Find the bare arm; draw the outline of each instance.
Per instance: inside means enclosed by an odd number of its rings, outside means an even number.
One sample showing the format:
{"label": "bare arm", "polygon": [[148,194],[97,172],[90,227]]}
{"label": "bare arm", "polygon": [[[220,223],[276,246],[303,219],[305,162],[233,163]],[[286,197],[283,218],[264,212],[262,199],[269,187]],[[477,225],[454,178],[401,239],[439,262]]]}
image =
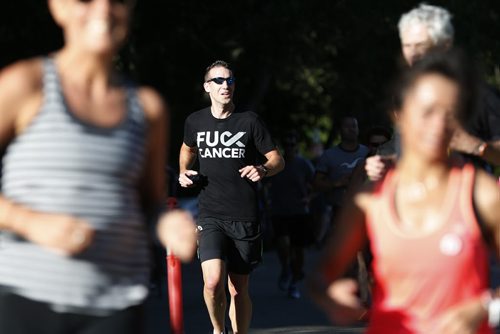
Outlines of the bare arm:
{"label": "bare arm", "polygon": [[276,174],[283,170],[285,163],[281,155],[278,150],[275,149],[265,154],[267,160],[264,164],[260,165],[251,165],[243,167],[239,170],[241,178],[245,177],[249,178],[251,181],[256,182],[267,176],[271,176]]}
{"label": "bare arm", "polygon": [[272,176],[278,173],[284,169],[285,163],[283,158],[279,152],[279,151],[275,149],[265,154],[265,156],[267,160],[263,165],[267,170],[267,172],[266,176]]}
{"label": "bare arm", "polygon": [[160,206],[166,197],[166,193],[165,189],[166,183],[165,167],[167,163],[167,153],[169,145],[168,141],[167,131],[169,131],[169,113],[164,103],[159,95],[153,90],[149,88],[141,88],[138,93],[140,99],[144,109],[149,125],[146,150],[146,160],[143,175],[143,180],[141,183],[141,192],[146,210]]}
{"label": "bare arm", "polygon": [[[150,126],[148,136],[147,157],[144,176],[143,187],[143,195],[146,209],[153,210],[162,206],[162,202],[166,200],[165,189],[165,168],[167,161],[166,153],[169,147],[168,143],[169,117],[168,111],[159,95],[151,89],[143,88],[140,92],[140,97],[144,107]],[[195,225],[193,219],[189,213],[177,210],[162,215],[159,219],[157,229],[158,236],[161,242],[183,261],[188,261],[193,257],[196,249],[196,240]]]}
{"label": "bare arm", "polygon": [[500,166],[500,140],[494,141],[486,142],[468,133],[462,128],[458,128],[455,132],[452,140],[450,144],[450,148],[463,153],[474,155],[479,157],[486,162],[496,166]]}
{"label": "bare arm", "polygon": [[179,177],[179,184],[183,187],[192,187],[194,184],[192,180],[188,176],[197,174],[197,172],[191,169],[197,158],[197,147],[191,147],[183,143],[180,150],[179,159],[179,168],[180,172]]}
{"label": "bare arm", "polygon": [[500,140],[496,140],[498,141],[492,141],[488,142],[488,145],[484,151],[482,157],[482,159],[491,164],[496,166],[500,166]]}
{"label": "bare arm", "polygon": [[486,230],[494,244],[490,246],[495,248],[494,250],[498,260],[500,260],[500,188],[492,177],[479,169],[477,173],[474,191],[474,201],[480,218],[485,225]]}
{"label": "bare arm", "polygon": [[[88,224],[80,219],[66,215],[37,212],[25,206],[17,204],[0,195],[0,230],[6,230],[19,235],[32,242],[60,253],[69,255],[78,253],[85,249],[92,241],[93,231]],[[42,68],[40,58],[17,63],[6,68],[0,74],[0,148],[5,149],[16,136],[24,131],[38,111],[42,100]]]}
{"label": "bare arm", "polygon": [[[492,248],[498,259],[500,259],[500,209],[500,189],[494,180],[483,171],[478,170],[474,187],[474,202],[481,220],[485,225],[487,234],[493,242]],[[481,323],[487,316],[487,311],[485,308],[481,297],[477,297],[455,306],[442,315],[438,322],[436,332],[442,333],[469,332],[476,332]],[[500,287],[497,287],[493,295],[500,295]]]}
{"label": "bare arm", "polygon": [[191,147],[183,143],[180,150],[179,161],[180,173],[184,173],[186,171],[191,169],[197,158],[197,148],[195,147]]}
{"label": "bare arm", "polygon": [[348,323],[358,320],[365,312],[360,300],[356,294],[358,289],[356,281],[341,278],[348,266],[356,257],[357,252],[361,250],[365,244],[367,239],[365,224],[365,209],[368,195],[362,191],[352,197],[348,198],[338,218],[337,228],[330,237],[320,259],[319,264],[307,283],[312,297],[335,323]]}

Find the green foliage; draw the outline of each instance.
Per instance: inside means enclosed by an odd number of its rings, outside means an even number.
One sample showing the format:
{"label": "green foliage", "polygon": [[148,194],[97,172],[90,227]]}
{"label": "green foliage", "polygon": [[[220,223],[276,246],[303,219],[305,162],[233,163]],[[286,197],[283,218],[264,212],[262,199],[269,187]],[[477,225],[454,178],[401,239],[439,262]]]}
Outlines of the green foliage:
{"label": "green foliage", "polygon": [[[388,84],[400,65],[399,39],[396,25],[401,14],[417,5],[421,1],[399,0],[370,1],[366,0],[284,0],[194,1],[138,0],[129,41],[117,59],[117,66],[141,82],[157,88],[165,97],[171,107],[172,117],[172,161],[176,160],[177,151],[182,141],[183,123],[188,114],[209,104],[202,87],[204,68],[216,59],[225,59],[233,65],[237,79],[236,102],[253,109],[263,117],[277,138],[291,127],[299,131],[310,141],[318,137],[328,145],[335,140],[335,126],[340,116],[350,114],[357,116],[362,130],[374,125],[391,125],[386,113],[387,108]],[[453,13],[457,44],[473,54],[481,65],[488,81],[500,87],[500,72],[498,62],[500,58],[500,12],[498,0],[445,0],[431,3],[447,7]],[[1,12],[0,41],[4,47],[0,59],[1,66],[20,58],[48,52],[61,46],[61,34],[49,16],[45,1],[35,0],[6,1]]]}

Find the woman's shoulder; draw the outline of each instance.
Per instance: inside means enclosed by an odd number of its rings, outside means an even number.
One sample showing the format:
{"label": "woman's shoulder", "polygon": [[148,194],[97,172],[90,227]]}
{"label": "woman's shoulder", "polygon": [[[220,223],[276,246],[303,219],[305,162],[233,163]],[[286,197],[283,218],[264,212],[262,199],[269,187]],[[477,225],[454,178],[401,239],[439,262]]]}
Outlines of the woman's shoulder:
{"label": "woman's shoulder", "polygon": [[0,93],[20,95],[28,94],[41,91],[43,83],[43,58],[38,57],[19,61],[7,66],[0,71]]}
{"label": "woman's shoulder", "polygon": [[497,250],[500,249],[500,190],[500,186],[492,176],[484,171],[478,169],[476,172],[476,176],[474,180],[474,188],[473,193],[475,212],[479,221],[485,227],[484,232],[487,233],[486,240],[490,240],[490,235],[493,242],[494,242]]}
{"label": "woman's shoulder", "polygon": [[23,129],[35,115],[42,100],[43,80],[43,71],[42,58],[35,58],[27,60],[19,61],[8,66],[0,71],[0,113],[4,124],[8,124],[15,131]]}
{"label": "woman's shoulder", "polygon": [[154,89],[150,87],[146,86],[138,86],[137,89],[137,95],[142,106],[147,119],[150,121],[153,121],[165,118],[167,116],[168,112],[167,104],[159,93]]}
{"label": "woman's shoulder", "polygon": [[482,212],[486,212],[491,211],[496,212],[500,212],[498,209],[500,206],[500,186],[496,180],[491,175],[480,169],[475,170],[476,175],[474,185],[474,193],[475,203],[478,209]]}

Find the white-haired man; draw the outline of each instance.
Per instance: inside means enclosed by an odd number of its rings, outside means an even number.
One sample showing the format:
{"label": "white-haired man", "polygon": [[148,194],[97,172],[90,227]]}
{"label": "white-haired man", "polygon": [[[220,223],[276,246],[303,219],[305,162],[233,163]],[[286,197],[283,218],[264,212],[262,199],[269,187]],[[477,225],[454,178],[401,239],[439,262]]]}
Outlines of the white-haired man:
{"label": "white-haired man", "polygon": [[[403,57],[408,66],[411,66],[430,51],[449,49],[453,45],[454,29],[451,21],[452,15],[445,8],[421,3],[419,6],[402,15],[398,24],[399,34]],[[481,105],[476,114],[471,121],[467,129],[457,129],[449,148],[463,153],[480,164],[488,164],[500,166],[500,97],[498,91],[484,85],[481,89]],[[392,164],[396,156],[387,156],[375,155],[366,160],[365,168],[369,178],[374,181],[381,179],[385,175],[388,165]]]}

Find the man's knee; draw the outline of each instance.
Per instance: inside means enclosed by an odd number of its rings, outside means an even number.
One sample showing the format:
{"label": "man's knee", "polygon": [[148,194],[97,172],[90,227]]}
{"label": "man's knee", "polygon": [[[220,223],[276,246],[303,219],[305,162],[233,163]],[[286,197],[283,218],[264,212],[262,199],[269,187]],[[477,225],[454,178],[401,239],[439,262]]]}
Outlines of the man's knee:
{"label": "man's knee", "polygon": [[219,260],[209,260],[202,263],[202,267],[204,282],[204,288],[209,291],[216,293],[224,289],[225,277],[224,278],[225,273],[223,263]]}
{"label": "man's knee", "polygon": [[249,279],[249,275],[230,274],[229,276],[228,289],[232,297],[235,297],[248,294]]}

